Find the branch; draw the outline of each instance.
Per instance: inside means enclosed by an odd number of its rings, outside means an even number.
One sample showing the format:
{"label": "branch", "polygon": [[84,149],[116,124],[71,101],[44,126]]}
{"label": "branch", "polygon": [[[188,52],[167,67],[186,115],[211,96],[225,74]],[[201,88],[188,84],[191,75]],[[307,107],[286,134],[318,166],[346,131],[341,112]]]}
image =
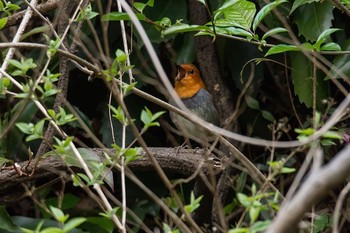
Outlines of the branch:
{"label": "branch", "polygon": [[330,192],[329,191],[341,183],[345,181],[346,178],[350,176],[350,144],[340,151],[333,160],[323,167],[311,173],[303,183],[299,190],[290,201],[285,204],[280,210],[278,214],[266,233],[281,233],[294,232],[296,228],[306,212],[308,211]]}
{"label": "branch", "polygon": [[[54,156],[50,156],[39,161],[35,168],[35,173],[31,176],[18,176],[15,170],[4,170],[0,172],[0,204],[13,203],[23,198],[27,195],[21,185],[29,182],[32,184],[38,183],[38,181],[50,181],[57,177],[62,176],[71,177],[66,175],[70,173],[70,171],[66,164],[58,157]],[[184,176],[189,176],[198,171],[198,165],[203,164],[201,171],[207,175],[207,164],[211,164],[221,171],[223,165],[214,160],[215,156],[211,156],[209,162],[204,162],[202,155],[205,151],[202,149],[188,149],[168,148],[149,148],[163,170],[168,174],[173,174],[175,173]],[[154,168],[150,160],[143,150],[140,154],[141,158],[128,164],[129,168],[134,171],[152,171]],[[111,149],[104,150],[99,148],[93,148],[92,150],[103,159],[104,157],[103,153],[106,152],[111,155],[115,154],[115,150]],[[32,161],[26,170],[30,171],[34,168],[35,164]],[[23,168],[28,164],[28,160],[18,164]],[[72,170],[78,171],[77,167]]]}
{"label": "branch", "polygon": [[[44,14],[52,10],[56,9],[59,5],[60,2],[62,2],[62,0],[49,0],[44,3],[37,5],[36,9],[41,13]],[[8,20],[4,28],[13,26],[19,23],[19,22],[23,17],[27,10],[23,10],[23,11],[18,12],[8,17]],[[36,16],[35,14],[34,16]]]}

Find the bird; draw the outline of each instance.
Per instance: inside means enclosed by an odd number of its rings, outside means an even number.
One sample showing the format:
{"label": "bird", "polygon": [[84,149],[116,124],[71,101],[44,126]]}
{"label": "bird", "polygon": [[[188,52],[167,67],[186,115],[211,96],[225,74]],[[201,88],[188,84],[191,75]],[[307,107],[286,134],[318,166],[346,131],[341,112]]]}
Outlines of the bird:
{"label": "bird", "polygon": [[[212,95],[207,90],[203,82],[198,68],[192,64],[182,64],[177,67],[177,74],[175,78],[175,83],[174,88],[175,92],[189,110],[191,112],[204,120],[217,126],[220,126],[220,120],[219,115],[214,103]],[[186,138],[190,138],[198,142],[206,143],[213,140],[213,135],[207,130],[197,125],[177,114],[173,112],[170,112],[170,117],[175,125],[183,134]],[[169,103],[175,106],[177,106],[174,100],[170,99]]]}

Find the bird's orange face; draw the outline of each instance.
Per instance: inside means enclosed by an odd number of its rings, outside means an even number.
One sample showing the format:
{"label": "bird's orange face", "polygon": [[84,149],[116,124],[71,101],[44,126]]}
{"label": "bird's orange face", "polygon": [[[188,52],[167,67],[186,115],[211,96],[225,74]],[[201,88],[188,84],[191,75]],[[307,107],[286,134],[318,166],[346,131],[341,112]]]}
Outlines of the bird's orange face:
{"label": "bird's orange face", "polygon": [[178,65],[178,70],[177,75],[175,79],[175,91],[181,99],[182,98],[189,98],[195,95],[201,88],[205,89],[205,86],[200,76],[200,75],[199,71],[195,65],[191,64],[183,64],[179,66]]}

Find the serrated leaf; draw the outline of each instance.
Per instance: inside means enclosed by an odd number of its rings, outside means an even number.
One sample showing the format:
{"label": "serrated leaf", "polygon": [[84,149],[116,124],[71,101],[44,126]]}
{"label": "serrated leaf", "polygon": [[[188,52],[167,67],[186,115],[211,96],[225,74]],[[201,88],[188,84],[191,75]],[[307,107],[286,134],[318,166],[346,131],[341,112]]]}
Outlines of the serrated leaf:
{"label": "serrated leaf", "polygon": [[218,10],[214,12],[214,18],[215,22],[220,19],[221,16],[223,16],[223,20],[225,20],[232,26],[240,27],[248,31],[250,30],[251,25],[253,21],[256,10],[255,4],[251,2],[244,0],[237,0],[235,1],[226,1]]}
{"label": "serrated leaf", "polygon": [[305,37],[308,41],[312,42],[316,41],[319,36],[327,29],[331,28],[332,24],[333,17],[333,6],[330,2],[324,1],[322,2],[313,2],[313,3],[301,6],[295,13],[295,22],[298,28],[299,34]]}
{"label": "serrated leaf", "polygon": [[287,0],[277,0],[275,1],[270,3],[266,5],[262,8],[260,10],[255,17],[252,28],[253,30],[254,31],[255,31],[257,27],[264,18],[275,8],[279,5],[283,3],[287,2]]}
{"label": "serrated leaf", "polygon": [[[292,70],[291,71],[291,75],[294,89],[294,93],[298,96],[300,102],[303,103],[308,107],[312,107],[313,101],[313,65],[311,61],[306,58],[303,54],[299,53],[290,53],[291,66]],[[320,105],[323,99],[327,98],[327,86],[325,81],[318,79],[316,83],[316,105]]]}

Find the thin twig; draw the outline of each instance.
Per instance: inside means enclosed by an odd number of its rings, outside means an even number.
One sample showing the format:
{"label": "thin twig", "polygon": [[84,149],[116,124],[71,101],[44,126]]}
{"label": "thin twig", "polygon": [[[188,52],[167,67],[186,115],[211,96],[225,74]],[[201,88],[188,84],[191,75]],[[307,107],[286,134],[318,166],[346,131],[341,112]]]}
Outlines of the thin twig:
{"label": "thin twig", "polygon": [[[28,7],[21,23],[12,41],[12,43],[16,43],[20,41],[20,37],[21,37],[33,13],[33,9],[32,11],[31,7]],[[13,47],[9,49],[3,62],[1,66],[1,69],[5,71],[7,69],[9,62],[9,61],[13,56],[16,49],[16,48]],[[37,0],[32,0],[31,3],[32,6],[36,6],[37,4]],[[3,76],[4,75],[0,73],[0,80]]]}

